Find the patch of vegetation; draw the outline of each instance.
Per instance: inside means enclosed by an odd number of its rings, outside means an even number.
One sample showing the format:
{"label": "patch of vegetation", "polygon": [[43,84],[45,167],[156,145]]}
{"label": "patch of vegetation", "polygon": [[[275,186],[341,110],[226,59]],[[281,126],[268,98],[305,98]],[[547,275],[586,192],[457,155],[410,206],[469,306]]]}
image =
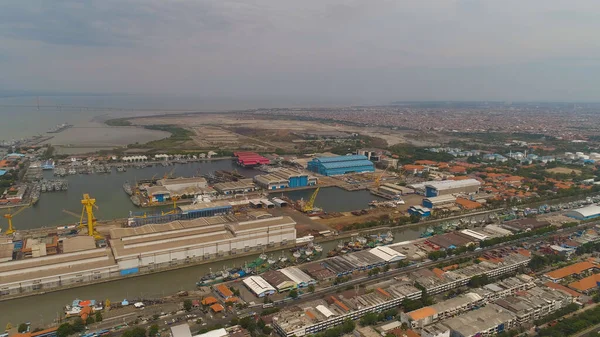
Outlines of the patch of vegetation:
{"label": "patch of vegetation", "polygon": [[128,118],[119,118],[115,119],[112,119],[105,121],[105,125],[106,124],[110,126],[131,126],[132,124],[129,120]]}
{"label": "patch of vegetation", "polygon": [[170,137],[159,140],[152,141],[144,144],[133,144],[128,147],[134,148],[157,149],[172,149],[180,146],[187,141],[191,140],[191,138],[195,134],[191,131],[174,125],[149,125],[143,127],[150,130],[163,131],[168,132],[172,135]]}

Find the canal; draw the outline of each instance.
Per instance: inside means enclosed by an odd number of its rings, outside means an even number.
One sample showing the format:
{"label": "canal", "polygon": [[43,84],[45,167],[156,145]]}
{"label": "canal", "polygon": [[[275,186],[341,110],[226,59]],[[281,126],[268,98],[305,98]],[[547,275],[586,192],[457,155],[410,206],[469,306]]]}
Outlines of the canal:
{"label": "canal", "polygon": [[[374,200],[381,201],[385,199],[372,195],[368,190],[347,191],[338,187],[328,187],[320,189],[315,200],[314,206],[322,209],[327,212],[346,212],[368,208],[368,203]],[[298,200],[303,199],[307,202],[315,191],[311,189],[312,190],[301,190],[285,192],[281,194],[293,200]],[[272,196],[278,196],[275,192]]]}
{"label": "canal", "polygon": [[[30,229],[44,227],[50,227],[77,222],[78,218],[61,211],[65,209],[78,214],[82,211],[81,199],[83,194],[87,193],[97,200],[98,209],[94,212],[99,221],[117,218],[127,218],[130,211],[141,210],[132,203],[122,187],[123,183],[128,181],[133,184],[136,180],[149,179],[154,176],[158,178],[168,174],[173,170],[173,176],[179,176],[186,177],[197,176],[218,170],[231,170],[235,169],[244,176],[251,177],[261,172],[252,169],[242,168],[234,164],[233,160],[216,160],[181,164],[164,167],[160,165],[138,169],[130,168],[125,172],[116,172],[114,167],[111,174],[70,175],[63,178],[54,177],[52,171],[44,171],[44,179],[66,179],[70,185],[68,191],[50,192],[42,193],[37,204],[25,210],[13,219],[14,225],[17,229]],[[3,222],[2,227],[7,226]]]}
{"label": "canal", "polygon": [[[14,327],[20,323],[29,321],[35,327],[49,324],[63,313],[63,307],[77,298],[82,299],[94,299],[101,301],[108,299],[112,302],[143,297],[144,298],[154,298],[173,294],[182,290],[193,290],[198,279],[210,271],[220,270],[225,267],[243,266],[245,262],[250,262],[256,259],[259,254],[256,255],[200,265],[120,280],[81,287],[0,302],[0,328],[10,322]],[[394,230],[394,241],[399,242],[416,239],[427,225],[417,227]],[[323,255],[337,246],[338,241],[332,241],[321,243],[324,249]],[[281,256],[282,251],[267,254],[275,258]],[[283,253],[290,256],[290,251],[284,251]]]}

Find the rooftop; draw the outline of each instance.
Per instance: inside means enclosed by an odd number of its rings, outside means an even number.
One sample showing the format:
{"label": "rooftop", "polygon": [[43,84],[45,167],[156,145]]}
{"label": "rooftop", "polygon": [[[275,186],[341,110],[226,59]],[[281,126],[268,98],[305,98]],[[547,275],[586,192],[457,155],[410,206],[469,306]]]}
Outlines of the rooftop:
{"label": "rooftop", "polygon": [[587,261],[583,261],[578,263],[555,270],[545,274],[548,277],[554,279],[561,279],[570,275],[579,274],[583,272],[598,267],[592,263]]}

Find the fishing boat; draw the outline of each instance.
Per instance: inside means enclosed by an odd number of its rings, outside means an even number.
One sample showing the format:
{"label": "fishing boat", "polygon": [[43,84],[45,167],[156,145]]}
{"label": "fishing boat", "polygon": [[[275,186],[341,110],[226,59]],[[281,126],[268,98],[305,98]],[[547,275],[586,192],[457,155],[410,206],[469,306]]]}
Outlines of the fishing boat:
{"label": "fishing boat", "polygon": [[267,263],[270,265],[275,264],[277,262],[272,256],[267,259]]}
{"label": "fishing boat", "polygon": [[301,257],[302,256],[302,252],[300,250],[296,250],[292,255],[293,255],[293,257],[297,259]]}
{"label": "fishing boat", "polygon": [[133,193],[132,188],[129,182],[127,181],[123,184],[123,188],[126,193],[131,196]]}
{"label": "fishing boat", "polygon": [[318,253],[321,253],[323,251],[323,247],[320,245],[318,244],[314,246],[314,250]]}
{"label": "fishing boat", "polygon": [[311,256],[313,254],[313,250],[312,249],[309,249],[305,250],[305,255],[307,256]]}
{"label": "fishing boat", "polygon": [[268,259],[268,256],[263,252],[260,256],[259,254],[259,258],[264,261]]}
{"label": "fishing boat", "polygon": [[130,199],[134,205],[139,207],[141,204],[141,203],[138,197],[134,195],[135,196],[131,196]]}

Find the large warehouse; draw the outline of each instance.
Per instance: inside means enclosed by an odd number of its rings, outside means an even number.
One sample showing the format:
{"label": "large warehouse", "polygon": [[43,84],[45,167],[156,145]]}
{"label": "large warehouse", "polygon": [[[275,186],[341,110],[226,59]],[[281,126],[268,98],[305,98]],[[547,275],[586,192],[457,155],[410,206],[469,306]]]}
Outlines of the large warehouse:
{"label": "large warehouse", "polygon": [[599,206],[591,205],[593,206],[589,206],[577,209],[572,210],[564,214],[567,216],[579,220],[586,220],[595,218],[600,216],[600,206]]}
{"label": "large warehouse", "polygon": [[306,173],[290,169],[280,169],[265,175],[258,175],[254,177],[254,182],[261,187],[269,190],[273,190],[287,188],[292,188],[309,186],[313,186],[317,184],[317,178]]}
{"label": "large warehouse", "polygon": [[340,175],[350,173],[371,172],[375,171],[374,165],[366,156],[360,155],[349,155],[347,156],[320,157],[308,162],[307,166],[308,170],[327,176]]}
{"label": "large warehouse", "polygon": [[433,181],[425,183],[425,196],[429,198],[438,196],[445,195],[461,193],[465,193],[469,194],[478,192],[481,184],[478,180],[474,179],[457,180]]}
{"label": "large warehouse", "polygon": [[120,270],[131,273],[179,264],[194,260],[210,259],[219,256],[230,255],[246,251],[263,249],[263,247],[279,245],[295,242],[296,236],[295,222],[287,216],[240,222],[231,222],[231,216],[217,216],[183,221],[175,221],[164,224],[154,224],[133,228],[115,228],[110,231],[110,245]]}

